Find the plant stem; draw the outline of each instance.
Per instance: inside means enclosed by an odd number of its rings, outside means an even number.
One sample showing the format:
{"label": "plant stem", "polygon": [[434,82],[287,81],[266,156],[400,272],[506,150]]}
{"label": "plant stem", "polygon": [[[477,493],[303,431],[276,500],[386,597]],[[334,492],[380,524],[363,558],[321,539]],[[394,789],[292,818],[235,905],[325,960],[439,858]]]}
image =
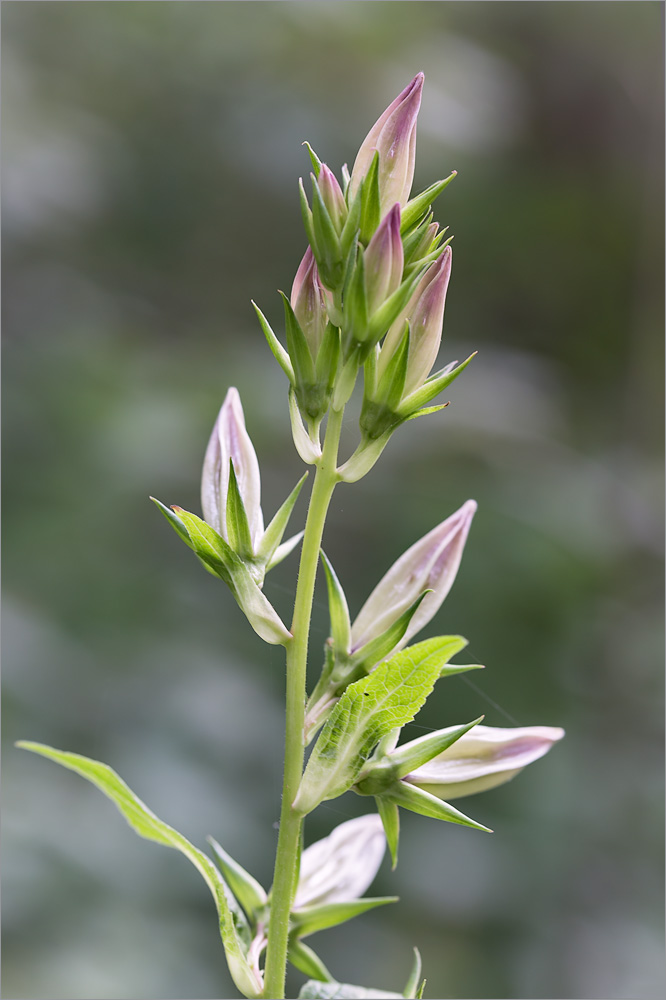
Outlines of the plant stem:
{"label": "plant stem", "polygon": [[291,632],[293,637],[287,646],[286,723],[284,773],[281,814],[273,883],[263,997],[267,1000],[281,1000],[284,996],[290,912],[296,885],[296,872],[303,815],[291,809],[302,775],[304,759],[304,726],[308,643],[316,574],[322,537],[327,513],[334,488],[339,480],[336,470],[338,448],[344,409],[329,414],[322,456],[318,463],[308,511],[302,547]]}

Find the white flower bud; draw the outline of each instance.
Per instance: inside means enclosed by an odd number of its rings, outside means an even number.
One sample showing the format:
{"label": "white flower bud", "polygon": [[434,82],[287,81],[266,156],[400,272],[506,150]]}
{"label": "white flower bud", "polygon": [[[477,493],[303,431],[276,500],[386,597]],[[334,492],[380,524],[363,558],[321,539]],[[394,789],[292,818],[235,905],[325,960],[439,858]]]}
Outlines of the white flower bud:
{"label": "white flower bud", "polygon": [[386,842],[381,820],[377,813],[362,816],[343,823],[334,829],[330,835],[304,850],[301,859],[300,876],[293,907],[297,909],[307,906],[349,901],[361,897],[373,880],[384,856]]}

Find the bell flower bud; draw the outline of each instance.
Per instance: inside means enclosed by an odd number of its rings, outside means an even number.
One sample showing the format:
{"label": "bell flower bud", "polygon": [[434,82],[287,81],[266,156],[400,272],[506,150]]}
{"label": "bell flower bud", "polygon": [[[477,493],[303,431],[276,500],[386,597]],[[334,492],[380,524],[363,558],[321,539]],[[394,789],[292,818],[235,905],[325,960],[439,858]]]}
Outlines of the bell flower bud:
{"label": "bell flower bud", "polygon": [[406,307],[394,322],[386,336],[378,362],[378,379],[382,375],[391,357],[398,348],[404,332],[406,320],[410,322],[410,349],[403,398],[422,386],[429,374],[438,354],[441,341],[445,300],[450,277],[452,254],[450,247],[446,247],[442,254],[427,270],[419,282]]}
{"label": "bell flower bud", "polygon": [[205,455],[201,486],[201,501],[205,521],[228,541],[226,512],[231,460],[234,467],[240,494],[244,504],[255,552],[264,530],[263,517],[260,502],[260,476],[258,460],[250,438],[246,430],[242,406],[237,389],[232,387],[228,392],[213,429]]}
{"label": "bell flower bud", "polygon": [[342,230],[348,211],[343,193],[336,177],[326,164],[322,163],[318,177],[316,181],[323,201],[329,214],[334,226],[339,234]]}
{"label": "bell flower bud", "polygon": [[350,183],[350,196],[354,197],[361,182],[368,172],[375,152],[379,150],[379,186],[382,218],[396,201],[402,206],[408,201],[414,174],[417,115],[420,107],[424,76],[421,71],[389,106],[375,123],[362,143],[353,166]]}
{"label": "bell flower bud", "polygon": [[295,276],[291,291],[290,302],[299,323],[308,343],[313,359],[316,359],[327,324],[326,298],[320,280],[312,249],[308,247]]}
{"label": "bell flower bud", "polygon": [[477,507],[475,500],[468,500],[461,508],[417,542],[400,557],[375,588],[362,608],[352,626],[352,653],[383,633],[427,590],[432,591],[426,594],[412,618],[403,637],[394,649],[400,649],[433,618],[453,585],[460,563],[470,526]]}
{"label": "bell flower bud", "polygon": [[366,294],[368,315],[371,316],[398,287],[401,281],[404,263],[403,245],[400,235],[400,206],[396,203],[385,217],[371,239],[364,256]]}
{"label": "bell flower bud", "polygon": [[293,908],[297,909],[307,906],[349,901],[361,897],[375,877],[384,855],[386,842],[380,817],[376,814],[368,814],[343,823],[334,829],[329,836],[313,844],[302,852],[300,868],[300,875]]}
{"label": "bell flower bud", "polygon": [[[564,730],[558,727],[539,726],[512,728],[497,728],[477,725],[440,754],[401,779],[443,800],[455,799],[487,790],[509,781],[526,766],[546,754],[556,742],[564,737]],[[419,739],[399,749],[403,751],[418,744]],[[451,732],[458,727],[450,727]],[[442,730],[442,735],[450,730]]]}

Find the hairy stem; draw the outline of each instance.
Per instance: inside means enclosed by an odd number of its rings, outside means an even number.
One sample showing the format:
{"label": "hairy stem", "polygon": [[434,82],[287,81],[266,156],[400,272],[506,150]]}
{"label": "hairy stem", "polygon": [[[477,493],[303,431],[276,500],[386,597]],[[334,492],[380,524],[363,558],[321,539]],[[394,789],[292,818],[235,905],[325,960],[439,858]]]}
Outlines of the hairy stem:
{"label": "hairy stem", "polygon": [[303,541],[291,631],[293,636],[287,647],[286,720],[285,753],[282,804],[271,903],[271,913],[265,971],[265,987],[263,995],[266,1000],[281,1000],[284,996],[290,911],[296,885],[296,873],[303,816],[291,808],[302,776],[304,757],[304,722],[306,695],[306,675],[308,643],[317,565],[326,516],[334,488],[339,479],[336,469],[343,410],[332,410],[329,416],[322,457],[318,464],[309,506]]}

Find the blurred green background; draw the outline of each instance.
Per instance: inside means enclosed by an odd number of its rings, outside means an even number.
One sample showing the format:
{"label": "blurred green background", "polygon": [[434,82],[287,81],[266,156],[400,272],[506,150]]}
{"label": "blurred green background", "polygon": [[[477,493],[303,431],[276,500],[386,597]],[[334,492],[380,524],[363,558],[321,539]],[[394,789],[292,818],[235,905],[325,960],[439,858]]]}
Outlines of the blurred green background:
{"label": "blurred green background", "polygon": [[[415,943],[422,949],[429,998],[654,998],[663,990],[661,514],[662,502],[663,163],[662,4],[656,3],[322,2],[318,3],[4,2],[3,14],[4,234],[4,996],[14,998],[216,998],[233,995],[207,889],[183,858],[138,841],[107,801],[78,778],[12,747],[15,738],[34,739],[108,760],[159,815],[201,846],[209,832],[266,884],[270,881],[280,806],[283,653],[260,643],[222,585],[204,573],[147,500],[149,494],[197,511],[200,465],[212,423],[229,384],[238,386],[262,467],[265,512],[271,515],[302,471],[290,440],[284,378],[267,349],[248,301],[253,296],[281,330],[278,287],[288,289],[305,246],[295,183],[309,168],[304,139],[339,173],[383,108],[420,68],[427,74],[418,138],[417,188],[458,169],[435,214],[456,233],[441,364],[479,349],[479,356],[448,393],[453,405],[437,416],[404,426],[367,480],[336,493],[325,540],[355,613],[385,568],[410,544],[472,495],[480,504],[457,583],[427,634],[462,632],[485,672],[444,682],[408,735],[486,715],[488,725],[564,725],[566,741],[508,786],[463,803],[469,813],[497,831],[491,836],[405,814],[398,872],[384,863],[372,892],[400,894],[400,902],[312,940],[339,979],[401,990]],[[371,805],[351,795],[321,808],[308,824],[309,841]],[[297,562],[294,555],[266,581],[266,594],[287,618]],[[325,596],[319,589],[313,629],[313,670],[328,629]]]}

